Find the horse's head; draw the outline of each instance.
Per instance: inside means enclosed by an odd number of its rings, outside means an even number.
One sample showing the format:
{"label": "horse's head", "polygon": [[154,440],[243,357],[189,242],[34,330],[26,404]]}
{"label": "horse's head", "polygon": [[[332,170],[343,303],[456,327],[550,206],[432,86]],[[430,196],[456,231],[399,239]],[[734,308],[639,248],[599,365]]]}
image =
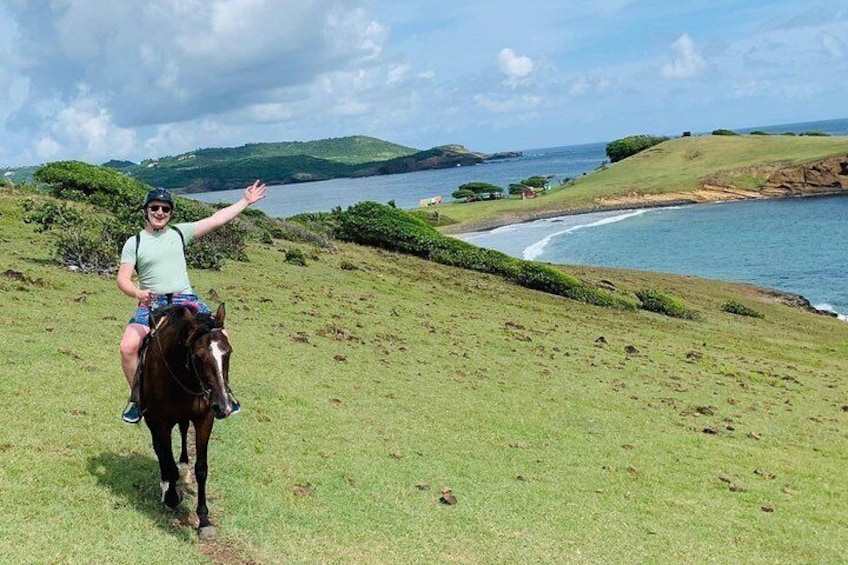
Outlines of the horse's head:
{"label": "horse's head", "polygon": [[225,308],[222,302],[214,316],[202,315],[193,315],[188,311],[187,317],[196,327],[189,340],[193,365],[199,379],[204,388],[208,391],[210,403],[215,417],[221,419],[228,417],[232,413],[233,407],[229,392],[228,377],[230,357],[232,350],[224,329]]}

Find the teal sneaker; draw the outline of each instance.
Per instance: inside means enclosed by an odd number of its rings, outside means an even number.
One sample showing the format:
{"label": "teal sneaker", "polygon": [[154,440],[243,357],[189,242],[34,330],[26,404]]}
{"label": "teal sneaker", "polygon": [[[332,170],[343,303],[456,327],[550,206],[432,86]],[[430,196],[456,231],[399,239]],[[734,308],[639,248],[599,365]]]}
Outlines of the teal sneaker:
{"label": "teal sneaker", "polygon": [[142,418],[142,412],[140,408],[137,403],[130,401],[127,406],[122,415],[122,418],[125,423],[132,424],[136,424],[140,422]]}
{"label": "teal sneaker", "polygon": [[241,409],[240,403],[238,402],[233,393],[232,390],[228,391],[232,407],[231,416],[240,413]]}

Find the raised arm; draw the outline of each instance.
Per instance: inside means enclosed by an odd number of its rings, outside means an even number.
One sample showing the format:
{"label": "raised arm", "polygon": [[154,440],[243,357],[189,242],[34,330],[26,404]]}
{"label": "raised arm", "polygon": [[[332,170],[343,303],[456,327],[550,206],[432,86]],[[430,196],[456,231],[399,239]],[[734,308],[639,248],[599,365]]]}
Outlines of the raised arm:
{"label": "raised arm", "polygon": [[201,220],[196,223],[194,237],[198,238],[227,224],[233,220],[249,206],[264,198],[266,194],[266,185],[257,180],[252,185],[246,188],[244,195],[240,200],[227,207],[217,211],[213,215]]}

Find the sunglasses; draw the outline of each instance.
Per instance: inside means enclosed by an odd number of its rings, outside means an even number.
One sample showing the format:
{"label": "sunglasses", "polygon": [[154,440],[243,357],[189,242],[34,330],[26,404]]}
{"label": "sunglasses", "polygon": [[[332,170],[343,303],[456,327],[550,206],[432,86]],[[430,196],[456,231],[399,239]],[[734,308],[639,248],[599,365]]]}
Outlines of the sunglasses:
{"label": "sunglasses", "polygon": [[169,213],[171,212],[171,208],[170,206],[158,205],[152,205],[148,207],[148,209],[153,212],[157,212],[161,209],[163,213]]}

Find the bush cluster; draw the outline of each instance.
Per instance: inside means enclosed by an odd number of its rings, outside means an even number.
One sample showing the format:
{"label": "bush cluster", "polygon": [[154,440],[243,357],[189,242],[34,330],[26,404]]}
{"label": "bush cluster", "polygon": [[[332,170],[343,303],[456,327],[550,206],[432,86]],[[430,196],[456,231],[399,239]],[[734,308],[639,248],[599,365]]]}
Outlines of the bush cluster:
{"label": "bush cluster", "polygon": [[737,301],[732,300],[725,303],[721,306],[722,311],[732,314],[742,316],[757,318],[761,319],[764,318],[763,314],[749,307],[748,307]]}
{"label": "bush cluster", "polygon": [[[58,200],[37,205],[33,200],[25,205],[28,221],[39,225],[39,231],[52,231],[57,237],[57,258],[63,265],[76,267],[87,272],[104,272],[116,269],[120,251],[125,241],[144,227],[144,216],[141,206],[150,187],[109,168],[96,166],[76,161],[61,161],[44,165],[35,171],[34,179],[49,186],[51,194]],[[247,261],[245,249],[249,237],[268,244],[275,239],[293,239],[327,247],[332,245],[328,238],[311,232],[307,228],[271,218],[260,211],[251,209],[229,224],[200,239],[193,240],[186,248],[186,261],[191,268],[220,269],[225,259]],[[213,205],[177,196],[173,213],[173,223],[196,221],[207,217],[227,203]],[[80,214],[73,203],[83,203],[96,213]]]}
{"label": "bush cluster", "polygon": [[36,225],[36,231],[54,233],[56,240],[55,256],[60,264],[88,273],[105,273],[113,271],[117,264],[116,258],[118,251],[126,239],[123,235],[123,224],[115,218],[103,215],[83,214],[71,204],[54,200],[46,201],[37,201],[30,198],[20,202],[24,212],[24,222]]}
{"label": "bush cluster", "polygon": [[617,162],[669,139],[666,137],[645,135],[635,135],[616,140],[611,142],[606,145],[606,154],[612,164]]}
{"label": "bush cluster", "polygon": [[636,295],[640,303],[638,308],[672,317],[684,319],[695,320],[699,318],[698,313],[684,306],[682,302],[661,292],[649,289],[644,289],[636,292]]}
{"label": "bush cluster", "polygon": [[516,259],[498,251],[476,247],[468,243],[442,235],[424,220],[403,211],[374,202],[361,202],[337,214],[338,220],[336,235],[339,239],[412,255],[442,264],[501,276],[519,285],[592,304],[625,309],[635,309],[634,304],[569,276],[548,265]]}
{"label": "bush cluster", "polygon": [[297,248],[293,248],[285,251],[285,262],[291,264],[302,266],[306,266],[307,264],[306,257],[305,253],[301,250]]}

